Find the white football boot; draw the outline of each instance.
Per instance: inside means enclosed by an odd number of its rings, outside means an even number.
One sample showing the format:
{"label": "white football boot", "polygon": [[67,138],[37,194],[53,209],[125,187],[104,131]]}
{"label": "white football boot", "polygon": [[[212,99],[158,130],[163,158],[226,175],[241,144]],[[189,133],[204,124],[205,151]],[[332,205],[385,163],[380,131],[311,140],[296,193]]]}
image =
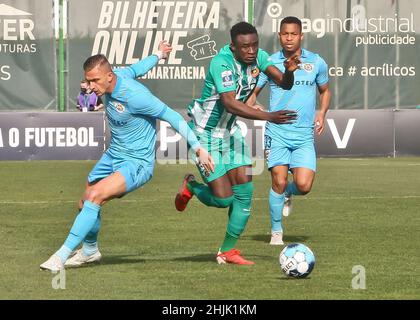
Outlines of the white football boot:
{"label": "white football boot", "polygon": [[271,237],[270,245],[284,245],[283,238],[283,233],[280,231],[276,231],[278,232],[272,232]]}
{"label": "white football boot", "polygon": [[292,197],[291,195],[289,196],[285,196],[285,199],[282,213],[285,217],[289,216],[292,210]]}
{"label": "white football boot", "polygon": [[58,272],[63,269],[64,269],[64,266],[59,256],[54,254],[46,261],[40,265],[40,269],[43,270],[48,270],[54,273]]}
{"label": "white football boot", "polygon": [[79,267],[92,263],[99,263],[101,259],[102,256],[100,252],[98,251],[93,254],[89,256],[84,255],[82,249],[78,249],[80,250],[77,250],[73,257],[72,257],[65,262],[65,267]]}
{"label": "white football boot", "polygon": [[226,260],[222,257],[219,255],[221,254],[220,247],[216,256],[216,260],[218,264],[226,264]]}

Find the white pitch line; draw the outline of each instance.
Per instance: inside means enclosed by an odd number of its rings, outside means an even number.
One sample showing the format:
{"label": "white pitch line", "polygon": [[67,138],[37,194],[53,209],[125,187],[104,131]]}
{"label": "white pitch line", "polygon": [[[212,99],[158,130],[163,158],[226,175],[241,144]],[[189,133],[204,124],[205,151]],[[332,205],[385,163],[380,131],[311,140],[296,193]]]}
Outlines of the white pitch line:
{"label": "white pitch line", "polygon": [[[299,197],[299,200],[354,200],[361,200],[384,199],[419,199],[420,195],[409,195],[405,196],[360,196],[338,197]],[[73,203],[77,204],[79,202],[76,200],[61,200],[39,201],[18,201],[4,200],[0,200],[0,204],[26,205],[45,204]],[[161,198],[149,199],[122,199],[118,201],[126,203],[132,203],[157,202],[163,200],[172,200],[172,197],[159,197]],[[267,201],[269,197],[260,197],[258,198],[253,198],[254,201]]]}

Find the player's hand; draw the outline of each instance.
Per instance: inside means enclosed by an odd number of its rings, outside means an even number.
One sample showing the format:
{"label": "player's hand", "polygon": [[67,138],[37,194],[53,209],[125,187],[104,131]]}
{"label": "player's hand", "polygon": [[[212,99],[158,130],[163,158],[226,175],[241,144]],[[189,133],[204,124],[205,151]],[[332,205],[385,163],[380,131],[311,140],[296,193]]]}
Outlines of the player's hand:
{"label": "player's hand", "polygon": [[293,72],[298,69],[300,68],[300,64],[301,64],[300,58],[298,54],[296,54],[284,61],[284,65],[287,70]]}
{"label": "player's hand", "polygon": [[207,150],[201,147],[199,147],[196,152],[197,157],[198,165],[202,167],[206,173],[214,172],[215,163],[210,155]]}
{"label": "player's hand", "polygon": [[321,135],[323,133],[324,129],[325,118],[325,114],[318,112],[315,118],[314,122],[315,128],[315,132],[319,135]]}
{"label": "player's hand", "polygon": [[169,55],[169,54],[172,50],[172,46],[165,40],[164,40],[159,43],[158,49],[162,54],[162,59],[167,59]]}
{"label": "player's hand", "polygon": [[279,111],[269,112],[270,117],[269,121],[278,124],[288,124],[292,123],[296,120],[297,116],[297,115],[296,111],[288,110],[281,110]]}

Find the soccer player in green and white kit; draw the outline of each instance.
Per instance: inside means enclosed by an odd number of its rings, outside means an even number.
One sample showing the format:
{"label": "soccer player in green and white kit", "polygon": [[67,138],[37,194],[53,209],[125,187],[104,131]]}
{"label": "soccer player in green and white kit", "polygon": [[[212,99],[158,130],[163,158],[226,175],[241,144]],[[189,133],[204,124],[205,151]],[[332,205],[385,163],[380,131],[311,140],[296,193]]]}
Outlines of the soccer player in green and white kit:
{"label": "soccer player in green and white kit", "polygon": [[293,73],[298,67],[299,61],[297,57],[290,57],[285,63],[285,73],[280,72],[271,62],[267,53],[259,48],[258,35],[254,26],[245,22],[241,22],[234,25],[231,30],[231,44],[224,46],[212,60],[205,81],[201,97],[193,102],[188,108],[188,113],[191,118],[189,124],[197,136],[202,146],[208,150],[216,164],[214,172],[210,173],[202,167],[198,167],[205,184],[198,183],[192,174],[187,174],[175,199],[175,205],[178,211],[184,211],[188,202],[194,194],[203,203],[209,206],[221,208],[229,208],[229,217],[226,234],[223,242],[216,257],[218,264],[232,263],[242,265],[254,264],[254,262],[244,259],[235,247],[237,240],[244,230],[250,215],[253,190],[251,160],[248,147],[235,120],[239,116],[250,119],[264,120],[280,124],[292,122],[296,116],[294,112],[287,110],[275,112],[267,112],[249,107],[244,103],[256,85],[260,71],[264,72],[278,85],[287,90],[292,87],[294,78]]}

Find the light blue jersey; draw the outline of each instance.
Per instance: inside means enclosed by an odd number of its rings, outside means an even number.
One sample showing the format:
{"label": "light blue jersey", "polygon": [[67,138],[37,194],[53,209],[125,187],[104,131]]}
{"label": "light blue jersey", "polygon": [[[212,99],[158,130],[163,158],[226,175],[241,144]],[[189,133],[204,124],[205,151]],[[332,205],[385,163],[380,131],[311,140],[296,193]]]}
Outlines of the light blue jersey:
{"label": "light blue jersey", "polygon": [[[317,87],[328,83],[328,67],[326,63],[319,55],[301,48],[301,69],[294,71],[294,84],[291,90],[284,90],[276,85],[273,81],[268,79],[266,75],[262,73],[256,87],[262,87],[268,82],[270,86],[270,100],[269,111],[288,110],[297,110],[297,118],[295,122],[290,124],[275,124],[267,121],[265,135],[265,152],[267,163],[269,169],[279,165],[288,165],[290,169],[301,167],[308,168],[316,172],[316,154],[314,144],[314,134],[313,136],[317,99]],[[283,72],[285,71],[284,62],[286,59],[282,50],[270,56],[277,68]]]}
{"label": "light blue jersey", "polygon": [[136,77],[142,76],[144,71],[147,72],[149,64],[153,67],[157,62],[158,58],[155,56],[151,56],[129,67],[113,70],[117,77],[117,82],[112,94],[105,94],[104,97],[107,117],[111,134],[111,139],[109,148],[107,153],[115,158],[137,159],[150,163],[154,163],[155,153],[156,131],[156,119],[165,112],[167,106],[150,92],[145,86],[137,81]]}
{"label": "light blue jersey", "polygon": [[[278,86],[262,72],[256,87],[262,87],[268,82],[270,86],[270,98],[269,111],[286,110],[297,110],[297,119],[295,123],[289,124],[276,124],[267,122],[265,133],[274,138],[282,130],[298,132],[313,133],[317,96],[317,86],[323,85],[328,82],[328,67],[325,61],[317,54],[301,48],[301,60],[302,64],[301,69],[294,71],[294,84],[291,90],[284,90]],[[270,56],[271,60],[280,71],[285,72],[284,62],[286,59],[282,50]]]}
{"label": "light blue jersey", "polygon": [[[82,209],[76,218],[64,245],[53,255],[61,259],[61,264],[56,263],[56,258],[47,261],[39,267],[43,269],[53,270],[51,265],[62,267],[71,254],[79,245],[83,241],[82,253],[86,256],[91,256],[98,252],[97,241],[101,220],[100,215],[102,200],[109,200],[116,196],[120,197],[142,186],[152,178],[154,168],[156,133],[156,118],[168,121],[173,128],[183,136],[194,151],[198,151],[200,147],[198,140],[181,115],[170,108],[157,98],[145,87],[134,79],[143,75],[156,65],[158,61],[158,55],[152,55],[127,68],[114,70],[115,85],[111,93],[106,93],[104,97],[105,109],[111,132],[110,146],[88,175],[88,183],[92,185],[115,174],[120,174],[124,179],[124,190],[121,186],[117,189],[122,194],[117,194],[115,189],[100,187],[98,191],[85,196]],[[117,187],[121,181],[120,175],[116,175],[117,179],[110,179],[103,183],[106,186],[116,181]]]}
{"label": "light blue jersey", "polygon": [[155,160],[156,118],[169,122],[172,127],[186,139],[191,148],[195,151],[200,145],[196,137],[183,118],[155,96],[142,84],[135,79],[145,74],[158,63],[157,55],[152,55],[126,68],[114,70],[117,80],[113,92],[104,95],[105,109],[111,133],[111,141],[108,149],[92,170],[88,177],[90,183],[100,180],[117,171],[121,172],[126,182],[126,192],[129,192],[141,186],[151,179]]}

